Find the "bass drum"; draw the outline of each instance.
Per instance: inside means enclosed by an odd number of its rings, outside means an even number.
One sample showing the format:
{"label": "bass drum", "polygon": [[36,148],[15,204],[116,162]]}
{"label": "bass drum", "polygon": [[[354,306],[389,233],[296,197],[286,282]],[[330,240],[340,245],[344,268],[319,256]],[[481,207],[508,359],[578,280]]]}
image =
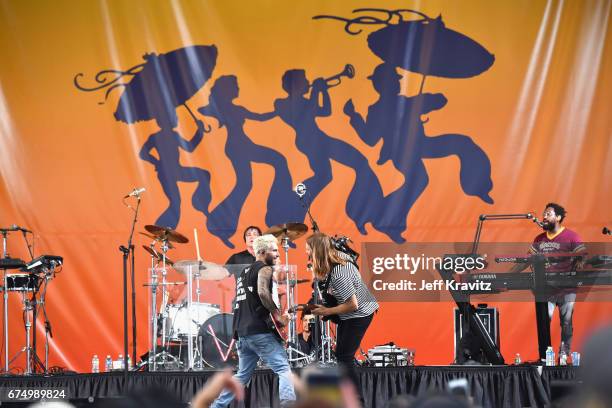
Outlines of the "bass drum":
{"label": "bass drum", "polygon": [[190,310],[186,303],[180,304],[174,304],[168,305],[168,317],[166,329],[168,338],[171,341],[177,342],[186,341],[190,332],[196,337],[200,326],[212,316],[219,314],[221,311],[219,305],[193,302]]}
{"label": "bass drum", "polygon": [[233,314],[223,313],[211,317],[200,327],[198,339],[200,342],[199,347],[203,361],[207,365],[214,368],[222,368],[228,366],[236,367],[238,360],[236,346],[233,337],[232,322],[233,324]]}

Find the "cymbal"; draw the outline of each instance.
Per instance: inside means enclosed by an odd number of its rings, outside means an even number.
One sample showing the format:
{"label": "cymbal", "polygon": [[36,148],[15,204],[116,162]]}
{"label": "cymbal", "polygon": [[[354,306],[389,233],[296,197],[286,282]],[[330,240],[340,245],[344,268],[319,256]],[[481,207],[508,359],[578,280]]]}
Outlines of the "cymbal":
{"label": "cymbal", "polygon": [[183,235],[176,231],[170,228],[153,225],[145,225],[145,230],[157,237],[163,240],[167,240],[172,242],[181,243],[188,243],[189,239]]}
{"label": "cymbal", "polygon": [[[152,256],[156,258],[160,261],[163,261],[163,257],[161,253],[159,253],[150,247],[145,245],[142,245],[143,249],[144,249]],[[174,263],[170,258],[166,257],[166,264],[172,266]]]}
{"label": "cymbal", "polygon": [[228,271],[224,266],[207,261],[189,260],[181,260],[173,264],[174,269],[181,273],[186,274],[188,273],[189,268],[192,268],[193,279],[208,280],[220,280],[230,275]]}
{"label": "cymbal", "polygon": [[279,239],[288,238],[292,241],[304,235],[308,231],[308,227],[302,223],[286,223],[282,224],[278,224],[268,228],[269,229],[263,233],[273,235]]}
{"label": "cymbal", "polygon": [[[139,234],[144,236],[150,239],[157,241],[162,241],[162,239],[161,238],[151,234],[149,234],[145,232],[139,232]],[[174,249],[175,247],[169,242],[167,242],[168,248],[170,249]]]}

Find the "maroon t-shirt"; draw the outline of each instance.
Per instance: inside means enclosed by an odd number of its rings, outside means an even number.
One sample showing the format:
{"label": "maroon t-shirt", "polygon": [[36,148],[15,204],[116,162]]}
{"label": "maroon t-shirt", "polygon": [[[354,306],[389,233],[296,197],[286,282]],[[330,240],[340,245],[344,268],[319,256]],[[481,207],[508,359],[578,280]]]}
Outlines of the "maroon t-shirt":
{"label": "maroon t-shirt", "polygon": [[[579,252],[583,251],[585,247],[581,239],[577,233],[565,227],[560,233],[552,238],[549,238],[546,232],[541,233],[535,238],[530,250],[531,253],[549,254],[554,253],[560,253]],[[547,262],[546,269],[548,271],[568,271],[571,269],[574,258],[567,257],[560,261],[556,262]]]}

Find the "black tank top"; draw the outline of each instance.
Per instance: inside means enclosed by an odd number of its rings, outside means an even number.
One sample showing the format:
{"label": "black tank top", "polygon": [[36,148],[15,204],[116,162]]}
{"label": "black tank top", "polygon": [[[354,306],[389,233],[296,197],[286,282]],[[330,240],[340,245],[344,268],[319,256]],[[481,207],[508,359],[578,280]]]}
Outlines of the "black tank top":
{"label": "black tank top", "polygon": [[[235,338],[256,334],[272,332],[264,320],[269,313],[262,303],[257,292],[258,273],[264,267],[268,265],[261,261],[257,261],[242,272],[237,282],[236,293],[236,305],[234,310],[233,329]],[[270,280],[270,285],[269,290],[272,291],[272,280]]]}

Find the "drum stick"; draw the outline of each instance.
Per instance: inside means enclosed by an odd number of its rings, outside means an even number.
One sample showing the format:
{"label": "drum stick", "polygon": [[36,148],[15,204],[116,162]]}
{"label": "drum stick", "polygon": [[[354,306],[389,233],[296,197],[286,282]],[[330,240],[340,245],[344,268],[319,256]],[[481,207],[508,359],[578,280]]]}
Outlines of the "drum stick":
{"label": "drum stick", "polygon": [[202,261],[202,259],[200,255],[199,245],[198,238],[197,230],[198,229],[194,228],[194,238],[196,247],[197,259],[198,261]]}

